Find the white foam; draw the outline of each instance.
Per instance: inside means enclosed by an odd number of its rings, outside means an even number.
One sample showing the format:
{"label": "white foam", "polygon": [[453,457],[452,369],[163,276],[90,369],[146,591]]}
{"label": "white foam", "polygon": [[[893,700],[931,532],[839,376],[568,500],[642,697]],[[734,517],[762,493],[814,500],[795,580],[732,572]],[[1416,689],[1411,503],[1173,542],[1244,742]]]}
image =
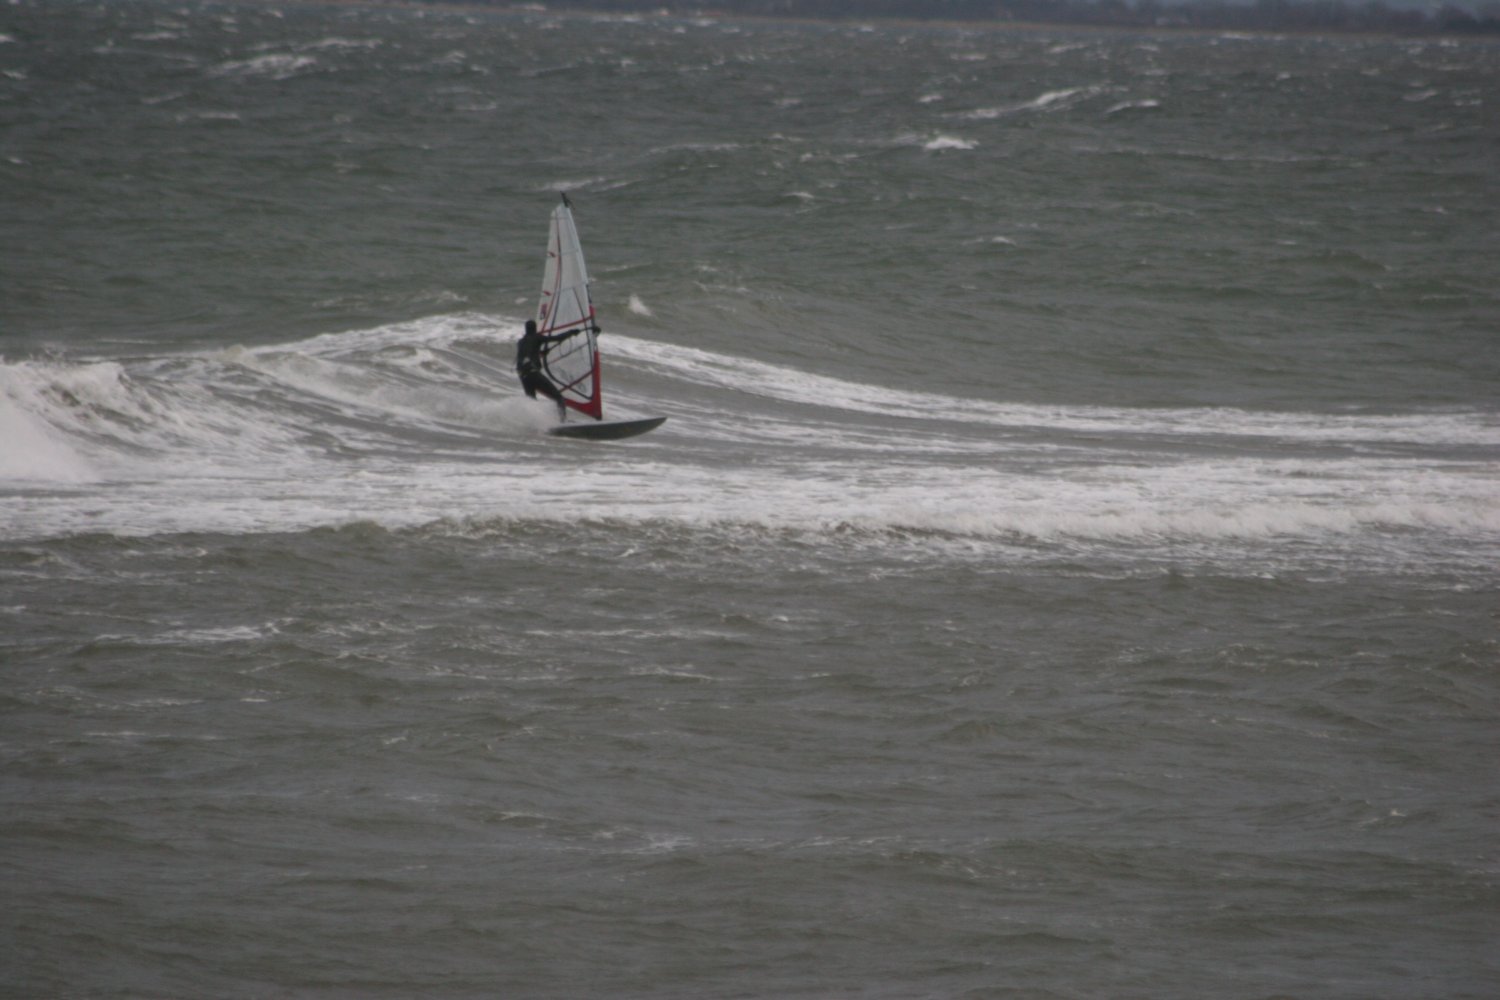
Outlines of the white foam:
{"label": "white foam", "polygon": [[568,192],[581,190],[602,185],[608,180],[603,175],[580,179],[554,180],[533,188],[534,191],[554,195],[558,192]]}
{"label": "white foam", "polygon": [[230,61],[222,64],[210,71],[210,75],[247,78],[252,77],[264,77],[274,80],[285,80],[309,70],[317,65],[318,60],[313,56],[282,53],[272,53],[248,59]]}
{"label": "white foam", "polygon": [[1012,104],[971,111],[958,116],[973,120],[990,120],[1025,112],[1054,112],[1068,109],[1104,91],[1103,86],[1081,86],[1044,92],[1033,99]]}
{"label": "white foam", "polygon": [[304,50],[310,51],[329,50],[372,49],[380,47],[383,43],[378,39],[352,39],[334,36],[298,46]]}
{"label": "white foam", "polygon": [[258,627],[245,625],[216,628],[170,630],[153,636],[139,637],[132,641],[142,645],[184,645],[199,646],[204,644],[255,641],[279,633],[279,628],[272,623]]}
{"label": "white foam", "polygon": [[1160,102],[1154,99],[1141,99],[1132,101],[1118,102],[1104,112],[1108,116],[1132,110],[1152,110],[1160,108]]}
{"label": "white foam", "polygon": [[890,389],[611,331],[608,363],[630,377],[613,382],[612,412],[629,412],[632,401],[617,385],[649,380],[651,407],[672,417],[660,431],[627,445],[556,444],[540,433],[556,419],[551,404],[522,397],[508,368],[516,319],[458,314],[274,345],[135,362],[26,362],[0,365],[0,425],[21,430],[0,440],[0,491],[38,473],[63,481],[107,480],[105,488],[0,494],[0,537],[35,538],[99,531],[121,534],[287,531],[365,521],[396,530],[443,523],[481,532],[486,524],[540,521],[667,525],[714,531],[806,531],[837,545],[855,538],[940,538],[957,545],[1129,545],[1172,551],[1178,546],[1311,546],[1332,560],[1356,551],[1373,560],[1407,545],[1440,544],[1454,554],[1500,549],[1500,469],[1475,457],[1432,460],[1425,445],[1500,445],[1500,425],[1485,414],[1457,412],[1365,416],[1232,410],[1020,405]]}
{"label": "white foam", "polygon": [[1371,415],[1251,411],[1228,408],[1139,408],[1006,404],[862,384],[683,346],[639,340],[622,334],[611,334],[611,353],[649,362],[685,380],[791,402],[857,412],[990,425],[1009,428],[1034,427],[1108,433],[1149,433],[1191,437],[1230,436],[1346,443],[1363,442],[1500,445],[1500,422],[1470,413]]}
{"label": "white foam", "polygon": [[[93,471],[85,460],[42,420],[34,416],[11,398],[12,385],[0,383],[0,443],[0,483],[34,481],[72,483],[84,482],[93,478]],[[6,378],[1,369],[0,378]]]}
{"label": "white foam", "polygon": [[160,375],[145,370],[135,377],[119,363],[106,361],[77,363],[50,361],[0,365],[0,378],[9,394],[56,438],[64,438],[75,453],[89,458],[99,477],[149,470],[156,460],[165,461],[173,469],[218,467],[223,460],[235,465],[234,456],[259,453],[287,455],[303,432],[228,403],[203,378],[203,363],[182,362],[164,363]]}
{"label": "white foam", "polygon": [[971,150],[977,147],[974,142],[957,137],[946,135],[938,135],[924,144],[923,149],[930,152],[950,150]]}

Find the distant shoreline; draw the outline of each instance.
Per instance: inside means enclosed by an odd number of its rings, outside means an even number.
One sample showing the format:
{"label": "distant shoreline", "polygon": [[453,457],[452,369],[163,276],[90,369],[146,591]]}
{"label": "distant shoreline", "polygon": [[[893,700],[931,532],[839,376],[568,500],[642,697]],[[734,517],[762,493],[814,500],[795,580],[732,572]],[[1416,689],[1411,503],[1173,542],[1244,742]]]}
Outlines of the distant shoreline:
{"label": "distant shoreline", "polygon": [[1446,32],[1435,24],[1416,31],[1368,26],[1293,25],[1276,27],[1190,23],[1183,20],[1151,24],[1118,23],[1077,20],[1034,20],[934,18],[909,18],[873,14],[854,14],[844,17],[787,14],[771,15],[703,7],[690,11],[673,11],[660,6],[636,10],[595,7],[583,2],[555,6],[543,3],[494,3],[481,0],[270,0],[252,0],[261,6],[329,6],[451,11],[483,11],[515,16],[587,17],[619,20],[676,21],[707,20],[746,24],[847,26],[878,25],[912,29],[950,29],[964,31],[1068,32],[1089,33],[1265,38],[1358,37],[1392,39],[1495,40],[1500,34],[1500,20],[1476,21],[1478,29]]}

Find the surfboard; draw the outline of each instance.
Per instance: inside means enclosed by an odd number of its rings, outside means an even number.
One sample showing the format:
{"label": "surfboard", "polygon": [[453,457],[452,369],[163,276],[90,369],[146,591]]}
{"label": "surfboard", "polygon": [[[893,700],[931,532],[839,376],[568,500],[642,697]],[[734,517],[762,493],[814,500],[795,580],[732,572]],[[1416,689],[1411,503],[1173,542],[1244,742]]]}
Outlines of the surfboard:
{"label": "surfboard", "polygon": [[542,287],[536,317],[537,330],[546,338],[541,353],[543,373],[559,390],[566,408],[591,419],[574,423],[561,423],[547,430],[553,435],[598,440],[611,440],[644,434],[663,423],[666,418],[658,416],[624,420],[604,421],[600,352],[598,345],[599,325],[589,290],[589,280],[570,200],[565,193],[552,213]]}
{"label": "surfboard", "polygon": [[593,440],[613,440],[632,437],[643,434],[661,425],[667,419],[664,415],[644,418],[606,421],[595,421],[559,424],[548,428],[548,433],[555,436]]}

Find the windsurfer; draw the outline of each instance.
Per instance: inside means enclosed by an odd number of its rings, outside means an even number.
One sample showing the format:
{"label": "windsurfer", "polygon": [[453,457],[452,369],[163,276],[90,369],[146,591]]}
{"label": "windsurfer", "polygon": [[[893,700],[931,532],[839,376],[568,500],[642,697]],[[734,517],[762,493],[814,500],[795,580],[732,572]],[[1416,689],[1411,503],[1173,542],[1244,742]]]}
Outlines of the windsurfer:
{"label": "windsurfer", "polygon": [[518,341],[515,367],[526,395],[534,400],[538,392],[557,403],[560,419],[566,420],[566,410],[561,393],[542,370],[541,351],[546,342],[563,338],[540,334],[534,320],[526,320],[523,337]]}

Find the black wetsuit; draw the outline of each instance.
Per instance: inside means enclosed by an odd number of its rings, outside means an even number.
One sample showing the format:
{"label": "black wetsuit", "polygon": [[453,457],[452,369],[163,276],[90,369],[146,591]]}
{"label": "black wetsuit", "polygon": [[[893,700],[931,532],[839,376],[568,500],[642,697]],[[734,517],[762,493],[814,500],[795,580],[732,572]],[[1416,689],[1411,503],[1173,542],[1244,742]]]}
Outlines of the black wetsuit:
{"label": "black wetsuit", "polygon": [[541,347],[549,338],[531,328],[525,332],[517,345],[516,369],[523,388],[529,398],[535,398],[538,392],[557,403],[560,415],[565,416],[566,412],[562,395],[542,370]]}

